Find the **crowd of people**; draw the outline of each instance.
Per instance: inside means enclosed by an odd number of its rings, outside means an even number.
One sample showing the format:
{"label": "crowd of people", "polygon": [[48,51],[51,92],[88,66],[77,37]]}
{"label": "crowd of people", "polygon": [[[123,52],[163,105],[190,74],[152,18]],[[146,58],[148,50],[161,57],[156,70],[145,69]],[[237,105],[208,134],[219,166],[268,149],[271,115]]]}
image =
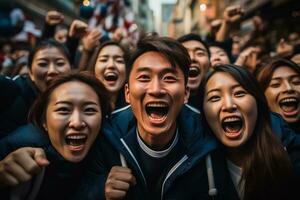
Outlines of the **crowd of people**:
{"label": "crowd of people", "polygon": [[120,36],[116,23],[115,34],[105,35],[96,27],[90,27],[85,22],[75,19],[69,27],[62,25],[64,17],[59,11],[49,11],[46,16],[44,28],[36,42],[11,55],[7,44],[3,43],[2,50],[3,56],[0,79],[0,199],[9,199],[154,199],[292,199],[297,197],[300,177],[300,67],[298,47],[300,38],[296,32],[291,39],[280,40],[274,49],[270,50],[264,37],[266,29],[260,16],[253,17],[254,30],[243,36],[236,34],[236,25],[242,18],[244,11],[240,6],[231,6],[225,9],[223,18],[213,22],[211,32],[205,39],[193,32],[176,38],[164,37],[156,33],[141,34],[138,41],[129,41]]}

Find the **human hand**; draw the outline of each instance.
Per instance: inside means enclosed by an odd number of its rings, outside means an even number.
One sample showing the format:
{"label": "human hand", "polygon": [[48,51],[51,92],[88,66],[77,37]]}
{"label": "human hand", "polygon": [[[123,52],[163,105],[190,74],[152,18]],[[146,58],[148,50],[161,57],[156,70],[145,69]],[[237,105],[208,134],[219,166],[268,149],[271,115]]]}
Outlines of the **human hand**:
{"label": "human hand", "polygon": [[112,200],[123,199],[125,196],[131,185],[135,185],[136,184],[136,180],[132,173],[130,169],[126,167],[115,166],[111,168],[111,169],[105,184],[105,198],[108,200]]}
{"label": "human hand", "polygon": [[57,25],[63,22],[64,18],[64,15],[62,13],[55,11],[48,11],[46,15],[46,16],[45,20],[47,24],[52,25]]}
{"label": "human hand", "polygon": [[31,180],[34,176],[40,173],[43,167],[49,165],[49,162],[46,157],[43,149],[39,148],[24,147],[19,149],[18,149],[6,156],[0,163],[0,187],[11,186],[16,186],[23,182]]}
{"label": "human hand", "polygon": [[241,52],[235,63],[235,64],[240,66],[245,67],[250,71],[252,72],[254,71],[256,66],[258,62],[257,55],[258,57],[259,49],[255,47],[249,47],[245,49],[245,50]]}
{"label": "human hand", "polygon": [[100,42],[99,41],[101,37],[102,34],[99,29],[94,29],[91,31],[82,38],[82,43],[85,50],[89,51],[93,50],[96,46],[98,46]]}
{"label": "human hand", "polygon": [[235,6],[230,6],[225,9],[223,15],[225,23],[226,22],[231,24],[236,22],[240,20],[242,17],[244,13],[244,11],[241,7],[240,5],[233,5]]}
{"label": "human hand", "polygon": [[84,36],[87,32],[88,25],[84,22],[80,20],[74,20],[71,25],[69,29],[69,37],[76,38],[80,38]]}

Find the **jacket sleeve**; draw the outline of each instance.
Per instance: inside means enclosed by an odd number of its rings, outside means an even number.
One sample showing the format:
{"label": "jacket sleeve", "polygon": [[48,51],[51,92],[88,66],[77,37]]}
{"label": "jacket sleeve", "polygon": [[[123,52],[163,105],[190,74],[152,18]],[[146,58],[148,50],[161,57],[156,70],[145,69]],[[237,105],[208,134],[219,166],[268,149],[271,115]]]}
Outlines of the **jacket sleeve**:
{"label": "jacket sleeve", "polygon": [[0,97],[1,101],[0,106],[0,112],[7,108],[14,102],[15,98],[19,95],[20,91],[20,89],[16,83],[11,78],[1,75],[0,76]]}
{"label": "jacket sleeve", "polygon": [[286,149],[288,153],[294,168],[297,177],[300,177],[300,135],[298,134],[292,129],[289,126],[279,115],[272,113],[271,116],[271,120],[272,128],[276,135],[280,138],[282,143]]}

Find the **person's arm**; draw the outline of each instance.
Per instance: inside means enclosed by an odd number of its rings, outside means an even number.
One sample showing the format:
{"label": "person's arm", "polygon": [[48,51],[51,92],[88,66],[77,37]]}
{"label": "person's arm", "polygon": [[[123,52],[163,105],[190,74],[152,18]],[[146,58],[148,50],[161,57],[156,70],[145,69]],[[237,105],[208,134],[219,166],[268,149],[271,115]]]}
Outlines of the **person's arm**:
{"label": "person's arm", "polygon": [[100,42],[99,41],[101,36],[101,32],[97,29],[93,29],[92,31],[87,34],[88,35],[83,36],[82,40],[83,50],[82,50],[80,59],[78,65],[78,70],[80,71],[87,70],[89,63],[89,62],[91,59],[91,58],[96,46],[98,46]]}
{"label": "person's arm", "polygon": [[56,11],[48,11],[45,18],[45,22],[43,27],[42,32],[41,40],[51,38],[53,38],[55,34],[55,29],[57,25],[63,23],[64,17],[65,16],[61,13]]}
{"label": "person's arm", "polygon": [[16,98],[20,93],[20,87],[16,84],[14,80],[6,76],[0,75],[0,97],[1,101],[0,106],[0,112],[10,107],[10,106],[14,101]]}
{"label": "person's arm", "polygon": [[66,45],[69,50],[71,59],[71,64],[74,64],[75,62],[75,58],[77,49],[79,42],[80,39],[87,33],[87,29],[88,25],[82,21],[78,20],[74,20],[71,25],[69,29],[69,31]]}
{"label": "person's arm", "polygon": [[240,6],[238,5],[234,6],[230,6],[226,8],[223,14],[223,20],[219,29],[217,33],[216,34],[215,40],[218,42],[220,42],[224,41],[229,38],[231,27],[232,29],[232,25],[239,21],[242,17],[244,12]]}

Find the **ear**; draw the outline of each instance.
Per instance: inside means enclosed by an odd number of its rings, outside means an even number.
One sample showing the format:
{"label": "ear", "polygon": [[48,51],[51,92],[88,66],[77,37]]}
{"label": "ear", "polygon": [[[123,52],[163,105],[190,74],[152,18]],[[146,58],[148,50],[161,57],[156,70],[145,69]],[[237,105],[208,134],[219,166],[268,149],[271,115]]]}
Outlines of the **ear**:
{"label": "ear", "polygon": [[34,81],[34,77],[32,73],[32,70],[31,69],[27,70],[30,72],[28,74],[31,80]]}
{"label": "ear", "polygon": [[125,92],[125,97],[126,103],[130,104],[130,100],[129,95],[130,97],[129,93],[130,94],[129,86],[128,83],[126,83],[124,88]]}
{"label": "ear", "polygon": [[187,85],[185,89],[185,93],[184,102],[185,104],[188,103],[189,98],[190,94],[190,89]]}
{"label": "ear", "polygon": [[43,129],[44,127],[45,131],[49,131],[48,130],[46,123],[44,121],[43,125]]}

